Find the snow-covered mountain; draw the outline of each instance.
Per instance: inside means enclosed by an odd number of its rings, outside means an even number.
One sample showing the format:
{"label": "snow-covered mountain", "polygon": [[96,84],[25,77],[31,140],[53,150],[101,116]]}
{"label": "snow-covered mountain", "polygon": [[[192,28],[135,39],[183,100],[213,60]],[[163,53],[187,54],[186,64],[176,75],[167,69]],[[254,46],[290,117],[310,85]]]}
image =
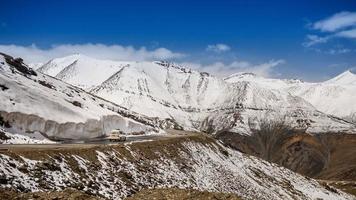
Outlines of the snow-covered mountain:
{"label": "snow-covered mountain", "polygon": [[119,70],[124,66],[128,64],[124,62],[118,62],[107,60],[99,60],[78,54],[77,54],[63,58],[54,59],[41,66],[37,71],[44,73],[57,78],[64,81],[80,87],[87,90],[100,84],[107,79],[113,74]]}
{"label": "snow-covered mountain", "polygon": [[352,85],[356,86],[356,74],[353,74],[349,69],[341,74],[325,82],[325,83],[329,84],[346,85]]}
{"label": "snow-covered mountain", "polygon": [[245,74],[238,74],[225,78],[226,82],[233,82],[233,83],[246,81],[255,83],[261,87],[269,89],[273,89],[287,92],[295,96],[299,96],[310,103],[319,110],[325,113],[356,122],[356,75],[349,71],[346,71],[335,77],[324,82],[314,83],[303,82],[298,80],[289,80],[271,79]]}
{"label": "snow-covered mountain", "polygon": [[0,122],[6,125],[6,132],[15,133],[30,134],[34,132],[41,133],[48,137],[60,139],[69,138],[75,139],[82,138],[91,138],[100,136],[114,129],[119,129],[127,133],[144,131],[148,132],[155,131],[159,131],[159,126],[166,122],[150,118],[133,112],[101,98],[88,93],[81,89],[39,72],[36,72],[26,66],[21,59],[15,59],[10,56],[0,53]]}
{"label": "snow-covered mountain", "polygon": [[[355,125],[343,119],[323,113],[317,109],[301,95],[294,95],[305,85],[311,88],[315,83],[304,83],[298,80],[289,80],[267,79],[251,74],[235,74],[225,79],[165,62],[123,62],[98,60],[81,55],[77,55],[51,60],[35,71],[23,63],[21,59],[16,59],[0,53],[0,139],[10,143],[21,141],[36,143],[43,143],[42,136],[59,139],[73,138],[77,139],[98,137],[115,129],[119,129],[126,133],[158,132],[165,128],[188,129],[217,133],[220,142],[204,135],[194,133],[179,137],[169,137],[139,144],[129,143],[114,145],[97,146],[84,151],[76,150],[75,154],[59,153],[69,149],[40,151],[37,155],[30,158],[3,151],[0,161],[0,176],[7,187],[13,187],[22,191],[48,190],[48,188],[64,189],[70,186],[110,198],[125,197],[138,188],[159,186],[195,188],[204,190],[236,193],[244,198],[251,199],[353,199],[353,197],[330,187],[321,185],[312,179],[303,177],[288,170],[222,146],[222,142],[228,145],[219,134],[223,132],[243,137],[255,139],[241,134],[250,134],[250,128],[258,128],[261,119],[286,120],[295,126],[312,133],[320,133],[330,131],[354,131]],[[274,141],[273,146],[281,145],[288,151],[282,159],[289,162],[295,158],[291,154],[298,152],[297,160],[292,163],[302,162],[298,167],[312,164],[320,158],[324,161],[317,166],[327,167],[325,160],[332,158],[331,154],[319,155],[320,151],[316,151],[309,145],[304,147],[302,142],[293,137],[284,138],[289,144],[281,143],[280,137],[264,134]],[[333,83],[319,83],[328,86],[352,87],[350,80],[340,83]],[[255,140],[269,147],[268,140]],[[240,142],[234,137],[227,137],[229,141]],[[38,172],[45,175],[39,181]],[[302,135],[315,137],[302,131]],[[309,140],[319,148],[319,143]],[[321,143],[326,142],[317,135]],[[27,134],[35,137],[22,137]],[[10,141],[6,137],[13,137]],[[77,170],[78,166],[84,170]]]}
{"label": "snow-covered mountain", "polygon": [[249,121],[264,118],[282,118],[289,121],[296,126],[307,129],[309,132],[342,131],[354,128],[353,124],[321,112],[313,106],[313,102],[308,101],[296,92],[291,93],[292,89],[288,90],[284,88],[305,83],[297,80],[264,79],[253,74],[236,74],[226,79],[222,79],[208,74],[165,62],[122,62],[98,60],[81,55],[74,55],[58,59],[53,59],[39,69],[40,71],[87,90],[87,91],[106,99],[135,112],[162,119],[170,119],[187,129],[197,129],[207,131],[231,130],[245,134],[249,132]]}

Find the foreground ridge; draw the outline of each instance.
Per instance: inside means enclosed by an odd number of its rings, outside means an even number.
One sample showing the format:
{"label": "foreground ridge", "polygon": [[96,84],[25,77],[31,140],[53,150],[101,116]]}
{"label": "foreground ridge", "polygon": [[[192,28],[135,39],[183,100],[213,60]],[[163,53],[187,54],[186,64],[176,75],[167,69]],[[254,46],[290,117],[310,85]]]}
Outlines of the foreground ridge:
{"label": "foreground ridge", "polygon": [[[6,170],[6,173],[1,175],[3,181],[7,183],[6,187],[13,187],[21,191],[46,191],[50,188],[60,190],[70,187],[85,191],[89,194],[97,195],[111,199],[120,199],[135,193],[143,188],[152,187],[167,187],[192,188],[215,192],[233,193],[245,199],[353,199],[353,197],[333,188],[324,186],[312,179],[301,176],[289,170],[267,162],[224,147],[213,139],[202,135],[194,134],[180,137],[144,142],[104,146],[100,145],[64,146],[58,149],[29,147],[9,147],[9,151],[0,154],[0,169]],[[44,176],[36,176],[41,173]]]}

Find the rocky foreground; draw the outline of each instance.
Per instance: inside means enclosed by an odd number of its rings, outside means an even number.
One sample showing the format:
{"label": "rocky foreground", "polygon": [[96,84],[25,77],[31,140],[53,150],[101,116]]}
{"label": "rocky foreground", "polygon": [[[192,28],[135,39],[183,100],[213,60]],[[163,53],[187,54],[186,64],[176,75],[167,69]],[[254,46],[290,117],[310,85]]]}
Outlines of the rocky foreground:
{"label": "rocky foreground", "polygon": [[[181,199],[190,200],[241,200],[240,198],[233,194],[218,193],[188,189],[168,188],[166,189],[146,189],[139,192],[131,197],[126,198],[125,200],[153,200],[151,199],[160,200],[183,200]],[[86,194],[76,190],[69,189],[62,191],[42,192],[24,193],[18,192],[11,190],[0,190],[0,199],[26,200],[30,199],[45,200],[104,200],[101,198]]]}
{"label": "rocky foreground", "polygon": [[182,188],[213,192],[232,193],[244,199],[355,199],[354,197],[325,184],[320,184],[314,180],[297,174],[287,169],[225,147],[212,138],[199,134],[152,141],[111,145],[72,145],[42,147],[44,145],[20,147],[16,146],[4,146],[0,154],[0,188],[10,188],[23,193],[42,191],[60,191],[71,188],[96,197],[110,199],[123,199],[138,193],[146,188]]}
{"label": "rocky foreground", "polygon": [[309,134],[299,130],[296,130],[282,123],[270,123],[264,125],[262,130],[254,130],[252,136],[245,136],[229,132],[221,132],[215,136],[229,147],[248,154],[259,157],[267,161],[279,164],[296,172],[319,180],[324,180],[326,182],[353,194],[356,194],[356,160],[355,156],[356,150],[356,134],[338,133],[333,132],[320,134]]}

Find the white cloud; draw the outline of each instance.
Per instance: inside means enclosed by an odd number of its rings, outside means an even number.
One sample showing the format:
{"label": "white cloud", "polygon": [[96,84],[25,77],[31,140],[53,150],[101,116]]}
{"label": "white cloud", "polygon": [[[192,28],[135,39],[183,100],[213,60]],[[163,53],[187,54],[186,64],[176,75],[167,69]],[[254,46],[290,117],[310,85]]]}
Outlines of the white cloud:
{"label": "white cloud", "polygon": [[310,50],[314,51],[318,53],[332,55],[336,55],[345,54],[353,52],[355,52],[355,50],[354,49],[338,47],[326,49],[318,48],[314,48],[315,47],[311,48],[307,48]]}
{"label": "white cloud", "polygon": [[333,32],[356,25],[356,12],[348,12],[344,11],[335,14],[325,19],[315,22],[312,26],[314,29],[319,30],[325,32]]}
{"label": "white cloud", "polygon": [[242,72],[251,72],[264,77],[268,77],[273,76],[273,68],[274,68],[279,65],[285,63],[285,61],[283,60],[269,60],[271,61],[265,63],[254,65],[248,62],[244,61],[235,61],[228,64],[225,64],[221,62],[216,62],[211,64],[205,65],[200,64],[196,63],[182,63],[182,65],[187,66],[200,71],[204,71],[220,77],[225,77],[235,73]]}
{"label": "white cloud", "polygon": [[356,29],[349,29],[351,30],[346,30],[338,32],[338,33],[335,35],[339,37],[350,38],[355,39],[356,37]]}
{"label": "white cloud", "polygon": [[330,49],[325,52],[326,53],[332,55],[344,54],[349,53],[353,50],[346,48],[343,48],[339,49]]}
{"label": "white cloud", "polygon": [[94,58],[101,59],[121,60],[132,61],[160,60],[163,59],[172,59],[184,57],[184,54],[175,52],[165,48],[157,48],[149,51],[146,47],[135,48],[131,46],[112,45],[96,44],[90,44],[69,44],[55,45],[48,49],[43,49],[39,48],[35,45],[28,46],[6,45],[0,45],[0,51],[11,55],[17,57],[21,57],[28,63],[45,62],[53,58],[61,57],[77,53],[81,53]]}
{"label": "white cloud", "polygon": [[[184,58],[186,54],[174,52],[165,48],[157,48],[149,51],[146,47],[136,48],[129,46],[114,45],[94,44],[64,44],[53,46],[48,49],[43,49],[39,48],[35,45],[28,46],[6,45],[0,45],[0,51],[16,57],[21,57],[28,63],[41,63],[46,62],[51,59],[65,56],[77,53],[80,53],[98,59],[123,60],[128,61],[147,61],[165,59],[171,59]],[[251,64],[250,62],[242,61],[234,61],[228,64],[221,62],[213,62],[209,64],[203,65],[196,62],[184,62],[180,59],[181,64],[190,68],[211,73],[211,74],[223,77],[239,72],[252,72],[265,77],[273,76],[273,68],[285,62],[282,60],[271,60],[268,62],[260,64]]]}
{"label": "white cloud", "polygon": [[322,37],[315,35],[307,35],[307,42],[306,40],[303,44],[303,46],[308,47],[310,47],[317,44],[325,43],[331,38],[330,36]]}
{"label": "white cloud", "polygon": [[356,39],[356,12],[348,12],[344,11],[335,14],[325,19],[316,22],[311,24],[311,27],[316,30],[323,32],[329,32],[329,34],[325,36],[311,35],[307,35],[306,40],[302,45],[305,47],[310,47],[315,45],[329,42],[332,39],[337,38],[341,38]]}
{"label": "white cloud", "polygon": [[210,51],[218,53],[229,51],[231,50],[231,47],[225,44],[223,44],[219,43],[221,44],[217,44],[209,45],[207,46],[206,51]]}

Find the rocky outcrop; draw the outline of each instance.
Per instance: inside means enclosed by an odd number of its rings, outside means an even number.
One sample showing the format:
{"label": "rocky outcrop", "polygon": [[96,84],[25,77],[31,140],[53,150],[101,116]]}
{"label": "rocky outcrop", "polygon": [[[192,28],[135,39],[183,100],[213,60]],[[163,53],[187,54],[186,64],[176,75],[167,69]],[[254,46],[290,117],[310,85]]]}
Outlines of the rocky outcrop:
{"label": "rocky outcrop", "polygon": [[37,76],[37,74],[34,70],[30,68],[25,64],[24,63],[22,58],[13,58],[13,57],[6,54],[0,52],[0,56],[1,55],[5,58],[6,62],[18,71],[24,74],[25,75],[32,75]]}

